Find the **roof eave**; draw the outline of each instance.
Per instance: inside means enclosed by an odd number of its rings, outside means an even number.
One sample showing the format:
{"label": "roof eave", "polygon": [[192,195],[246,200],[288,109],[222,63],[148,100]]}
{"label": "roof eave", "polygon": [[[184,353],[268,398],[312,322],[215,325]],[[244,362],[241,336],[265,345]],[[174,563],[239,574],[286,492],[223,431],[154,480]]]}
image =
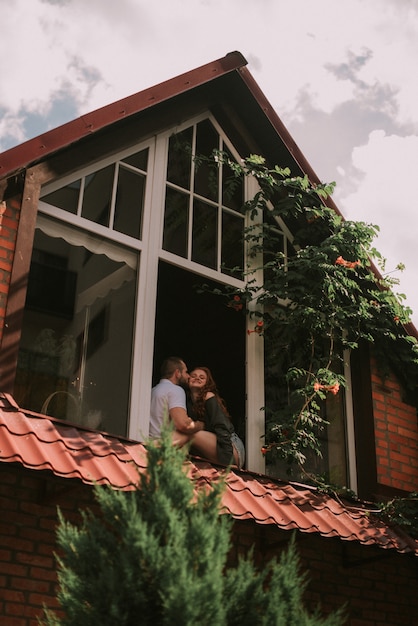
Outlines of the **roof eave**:
{"label": "roof eave", "polygon": [[8,177],[66,147],[109,126],[114,123],[132,116],[178,95],[200,86],[214,79],[241,68],[248,63],[240,52],[234,51],[217,60],[204,65],[98,109],[40,135],[4,152],[0,156],[0,178]]}
{"label": "roof eave", "polygon": [[[373,545],[380,548],[392,549],[401,554],[418,555],[418,543],[411,537],[370,514],[369,507],[359,502],[355,505],[346,503],[305,485],[284,481],[244,470],[227,470],[226,466],[216,465],[198,457],[188,459],[188,475],[199,485],[212,485],[220,481],[225,481],[225,489],[222,498],[222,510],[229,513],[235,520],[251,520],[260,525],[272,525],[281,530],[298,530],[304,533],[316,533],[325,538],[338,538],[344,541],[356,541],[363,545]],[[147,470],[147,452],[144,444],[102,432],[95,431],[48,416],[34,413],[21,409],[10,394],[0,393],[0,463],[18,464],[30,470],[43,472],[47,471],[59,479],[79,480],[87,485],[106,484],[117,490],[132,491],[138,483],[138,473]]]}

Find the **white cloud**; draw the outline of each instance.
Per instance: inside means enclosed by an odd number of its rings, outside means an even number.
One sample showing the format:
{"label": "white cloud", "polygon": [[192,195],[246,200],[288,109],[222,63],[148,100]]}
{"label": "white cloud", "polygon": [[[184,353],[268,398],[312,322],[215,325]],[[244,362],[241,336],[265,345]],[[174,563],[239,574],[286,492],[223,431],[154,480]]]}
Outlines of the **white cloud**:
{"label": "white cloud", "polygon": [[[136,0],[69,0],[60,2],[56,0],[16,0],[12,3],[2,0],[2,32],[4,51],[0,58],[3,90],[0,85],[0,105],[16,110],[47,111],[48,101],[61,87],[64,79],[74,84],[74,98],[82,113],[166,79],[218,57],[233,49],[239,49],[250,59],[258,60],[251,69],[275,107],[290,119],[293,111],[302,114],[297,108],[300,90],[308,91],[312,105],[329,114],[336,106],[355,97],[355,84],[347,77],[336,77],[329,69],[329,64],[340,65],[363,54],[365,49],[373,51],[372,57],[358,73],[368,86],[391,81],[397,89],[401,83],[399,109],[405,117],[411,118],[413,111],[407,104],[412,81],[399,80],[412,70],[412,59],[417,57],[415,38],[403,36],[407,27],[401,22],[402,12],[396,12],[388,0],[382,5],[380,1],[342,0],[308,0],[251,2],[239,0],[197,2],[193,0],[163,0],[151,4]],[[76,71],[74,60],[102,78],[92,83]],[[13,64],[7,52],[8,45],[13,48]],[[402,32],[402,36],[395,39],[395,32]],[[13,40],[25,44],[13,46]],[[407,57],[411,59],[411,65],[408,71]]]}
{"label": "white cloud", "polygon": [[352,155],[352,163],[362,174],[356,191],[339,199],[339,204],[345,216],[350,219],[365,221],[380,226],[380,232],[375,245],[387,259],[386,271],[393,271],[400,262],[406,264],[406,269],[403,273],[395,275],[400,278],[400,287],[398,291],[405,293],[407,297],[407,304],[418,314],[418,294],[416,288],[418,263],[415,254],[418,207],[418,197],[415,191],[418,159],[418,137],[414,135],[403,137],[385,134],[384,130],[377,130],[370,133],[367,145],[354,148]]}
{"label": "white cloud", "polygon": [[414,146],[418,136],[418,73],[415,67],[418,56],[418,5],[416,0],[252,0],[162,0],[156,2],[134,0],[0,0],[3,33],[0,39],[0,149],[5,149],[73,118],[223,56],[231,50],[240,50],[249,61],[249,69],[320,177],[327,181],[337,180],[336,199],[344,213],[355,213],[355,219],[378,223],[382,230],[379,246],[387,257],[393,252],[396,262],[405,260],[410,274],[415,271],[412,253],[415,244],[410,234],[418,220],[412,211],[410,198],[404,197],[405,175],[417,158]]}

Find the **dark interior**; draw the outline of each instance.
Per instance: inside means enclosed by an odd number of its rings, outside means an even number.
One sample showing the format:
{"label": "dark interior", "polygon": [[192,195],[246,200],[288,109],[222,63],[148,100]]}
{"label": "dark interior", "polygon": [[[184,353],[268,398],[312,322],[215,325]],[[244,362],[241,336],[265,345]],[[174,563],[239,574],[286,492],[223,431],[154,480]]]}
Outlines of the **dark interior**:
{"label": "dark interior", "polygon": [[225,298],[211,293],[198,293],[197,289],[204,284],[219,288],[218,284],[198,275],[164,262],[160,262],[158,282],[157,308],[154,351],[153,384],[158,382],[161,362],[168,356],[178,356],[184,359],[190,372],[194,366],[209,366],[217,383],[220,394],[225,400],[237,433],[245,440],[245,342],[246,330],[244,313],[228,308]]}

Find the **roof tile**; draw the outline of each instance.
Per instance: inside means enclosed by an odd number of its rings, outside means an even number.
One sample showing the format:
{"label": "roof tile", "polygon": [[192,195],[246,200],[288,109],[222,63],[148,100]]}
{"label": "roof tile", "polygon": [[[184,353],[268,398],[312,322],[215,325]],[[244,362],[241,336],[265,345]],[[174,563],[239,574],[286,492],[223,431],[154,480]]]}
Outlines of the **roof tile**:
{"label": "roof tile", "polygon": [[[117,489],[128,490],[134,488],[138,478],[137,470],[146,469],[146,447],[141,443],[76,426],[56,419],[20,409],[10,395],[0,393],[0,462],[17,462],[30,469],[37,470],[49,470],[57,476],[78,479],[88,484],[107,484]],[[307,533],[318,533],[324,537],[335,537],[345,540],[418,555],[418,542],[397,529],[392,528],[361,506],[354,506],[335,499],[308,486],[285,482],[243,470],[231,470],[226,477],[226,488],[223,495],[223,508],[236,519],[251,520],[259,524],[272,524],[283,530],[295,529]],[[198,486],[209,486],[225,477],[225,469],[194,456],[190,461],[189,474]]]}

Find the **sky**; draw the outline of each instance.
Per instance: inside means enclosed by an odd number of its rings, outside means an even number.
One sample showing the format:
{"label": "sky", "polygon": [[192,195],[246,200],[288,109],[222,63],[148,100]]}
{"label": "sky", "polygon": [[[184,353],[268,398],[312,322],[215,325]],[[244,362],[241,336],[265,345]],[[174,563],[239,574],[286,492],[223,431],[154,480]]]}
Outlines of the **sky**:
{"label": "sky", "polygon": [[[374,244],[386,260],[384,272],[400,280],[394,291],[407,296],[403,302],[413,310],[412,320],[418,329],[418,264],[415,249],[418,226],[418,195],[415,190],[418,173],[418,0],[12,0],[0,0],[1,21],[0,54],[0,152],[93,110],[219,58],[238,49],[248,61],[248,68],[322,182],[337,182],[333,199],[347,219],[378,225],[381,230]],[[399,264],[406,265],[402,273],[396,269]]]}

